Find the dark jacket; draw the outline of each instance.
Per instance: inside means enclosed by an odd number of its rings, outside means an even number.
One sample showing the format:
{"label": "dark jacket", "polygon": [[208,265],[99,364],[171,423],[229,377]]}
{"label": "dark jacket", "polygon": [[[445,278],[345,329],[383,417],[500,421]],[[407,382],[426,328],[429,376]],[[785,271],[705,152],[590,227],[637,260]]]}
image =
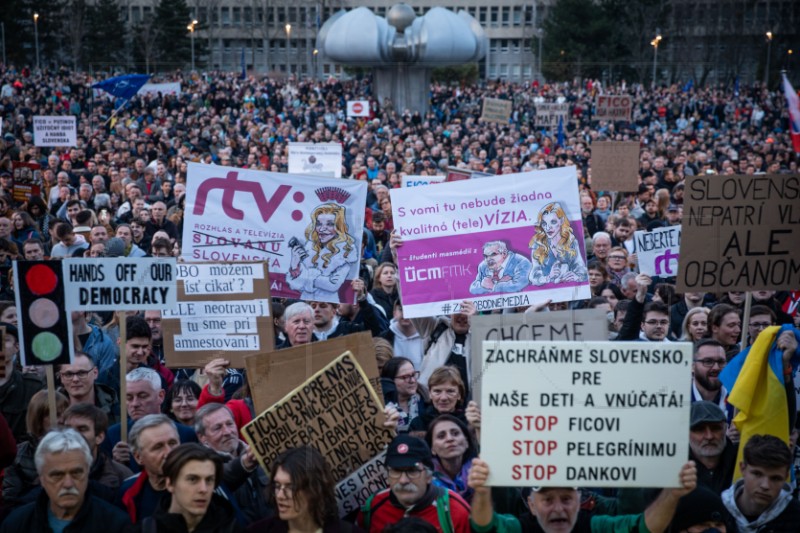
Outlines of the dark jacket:
{"label": "dark jacket", "polygon": [[25,421],[28,404],[35,393],[44,388],[44,384],[39,378],[32,374],[24,374],[15,368],[6,384],[0,386],[0,412],[6,419],[16,440],[20,441],[26,432]]}
{"label": "dark jacket", "polygon": [[34,460],[34,455],[38,442],[33,436],[28,436],[28,440],[26,440],[19,445],[17,455],[12,466],[6,469],[3,478],[3,504],[10,506],[16,506],[29,501],[24,498],[31,490],[39,486],[39,480]]}
{"label": "dark jacket", "polygon": [[[132,526],[124,512],[96,497],[88,496],[73,521],[64,529],[65,533],[124,533],[133,531]],[[52,531],[48,522],[48,513],[49,499],[45,491],[41,491],[36,501],[25,505],[16,510],[5,520],[0,528],[0,533],[47,533]]]}
{"label": "dark jacket", "polygon": [[695,461],[697,470],[697,483],[710,489],[714,492],[719,495],[731,486],[736,464],[738,449],[737,445],[726,439],[726,445],[721,455],[720,462],[715,470],[710,470],[699,461],[690,449],[689,459]]}
{"label": "dark jacket", "polygon": [[[102,410],[107,415],[109,427],[120,422],[120,415],[121,407],[119,402],[118,393],[111,387],[101,383],[95,382],[94,386],[95,406]],[[69,398],[68,393],[62,386],[57,391]]]}
{"label": "dark jacket", "polygon": [[385,316],[390,319],[393,315],[394,304],[399,300],[399,294],[396,288],[391,294],[380,288],[375,288],[370,293],[376,302],[385,312]]}
{"label": "dark jacket", "polygon": [[4,416],[0,415],[0,471],[11,465],[15,459],[17,451],[17,446],[16,441]]}
{"label": "dark jacket", "polygon": [[[247,531],[251,533],[288,533],[288,523],[275,516],[257,522],[248,527]],[[363,529],[351,523],[343,521],[336,522],[327,524],[322,527],[322,533],[364,533]]]}
{"label": "dark jacket", "polygon": [[[192,532],[197,533],[243,533],[244,529],[236,521],[234,510],[230,502],[217,494],[213,494],[208,508],[202,520]],[[158,532],[165,533],[189,533],[185,520],[181,514],[170,513],[169,508],[172,498],[166,495],[161,501],[159,508],[153,516],[143,519],[138,526],[137,531],[144,533]]]}
{"label": "dark jacket", "polygon": [[245,442],[240,442],[237,456],[224,453],[219,453],[225,460],[223,472],[223,482],[232,493],[247,524],[260,520],[273,514],[273,509],[268,503],[266,497],[269,485],[268,475],[259,466],[253,471],[249,472],[244,468],[241,459],[246,447]]}

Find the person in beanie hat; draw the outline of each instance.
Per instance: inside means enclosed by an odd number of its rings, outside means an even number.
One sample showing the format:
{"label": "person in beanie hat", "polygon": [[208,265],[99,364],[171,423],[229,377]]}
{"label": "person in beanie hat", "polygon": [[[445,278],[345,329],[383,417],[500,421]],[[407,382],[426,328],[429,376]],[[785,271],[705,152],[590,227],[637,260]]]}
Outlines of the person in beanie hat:
{"label": "person in beanie hat", "polygon": [[433,484],[433,457],[430,449],[424,441],[406,434],[402,434],[393,439],[387,448],[385,462],[389,487],[371,496],[363,506],[358,517],[358,525],[370,533],[377,533],[407,517],[417,517],[431,524],[441,533],[466,533],[470,531],[469,520],[470,507],[457,493]]}
{"label": "person in beanie hat", "polygon": [[695,490],[680,499],[672,522],[669,529],[670,533],[704,532],[715,529],[720,533],[726,533],[729,516],[720,496],[706,487],[698,486]]}

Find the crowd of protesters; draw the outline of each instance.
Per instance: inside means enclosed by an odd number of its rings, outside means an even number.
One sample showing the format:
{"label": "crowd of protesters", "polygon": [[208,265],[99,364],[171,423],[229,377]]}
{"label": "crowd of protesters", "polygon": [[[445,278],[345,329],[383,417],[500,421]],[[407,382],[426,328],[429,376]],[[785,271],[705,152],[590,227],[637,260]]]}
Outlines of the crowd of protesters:
{"label": "crowd of protesters", "polygon": [[[181,94],[151,94],[120,103],[92,90],[92,75],[67,71],[41,72],[0,68],[0,325],[6,326],[4,372],[0,374],[0,466],[4,468],[0,531],[96,531],[113,528],[147,531],[535,531],[763,531],[800,531],[800,506],[793,486],[784,483],[794,462],[796,407],[794,381],[799,355],[800,291],[753,291],[748,323],[742,323],[745,292],[676,294],[673,279],[640,275],[631,241],[634,230],[681,224],[685,177],[700,174],[797,173],[798,157],[792,150],[784,94],[762,87],[646,87],[622,82],[610,88],[596,82],[517,85],[495,80],[479,86],[432,84],[429,112],[410,111],[373,95],[370,80],[276,80],[225,73],[173,74],[164,80],[181,82]],[[188,161],[286,173],[288,142],[339,142],[343,147],[342,176],[369,182],[362,261],[354,305],[273,300],[277,349],[367,330],[373,335],[389,426],[398,434],[387,450],[385,465],[389,488],[370,497],[357,517],[341,522],[336,505],[333,474],[314,447],[291,448],[264,471],[238,433],[256,415],[244,373],[220,357],[199,370],[166,367],[160,312],[130,313],[126,319],[126,413],[120,413],[119,314],[72,312],[72,325],[81,347],[72,364],[57,368],[57,420],[50,420],[42,369],[19,364],[11,261],[72,257],[180,257]],[[485,485],[491,467],[479,458],[480,410],[472,399],[469,362],[471,302],[464,301],[460,315],[404,319],[394,251],[403,241],[394,233],[390,189],[399,186],[403,175],[443,174],[449,166],[502,175],[573,165],[577,168],[592,298],[584,301],[546,303],[506,312],[545,312],[559,309],[602,308],[608,315],[609,340],[694,343],[689,461],[665,490],[604,492],[566,488],[490,489]],[[765,434],[741,443],[718,375],[725,365],[771,325],[785,326],[774,342],[784,355],[790,443]],[[632,140],[640,142],[640,180],[634,191],[602,191],[592,187],[591,143],[605,140]],[[76,115],[78,145],[55,149],[34,147],[32,119],[39,115]],[[630,94],[634,103],[631,122],[593,121],[595,97],[600,94]],[[567,102],[569,110],[563,137],[533,124],[538,102]],[[515,105],[507,125],[479,121],[484,97],[511,99]],[[39,195],[15,189],[15,163],[38,163]],[[346,102],[355,99],[370,100],[370,118],[347,118]],[[736,448],[744,447],[743,481],[732,479]],[[123,441],[119,421],[125,415],[132,430]]]}

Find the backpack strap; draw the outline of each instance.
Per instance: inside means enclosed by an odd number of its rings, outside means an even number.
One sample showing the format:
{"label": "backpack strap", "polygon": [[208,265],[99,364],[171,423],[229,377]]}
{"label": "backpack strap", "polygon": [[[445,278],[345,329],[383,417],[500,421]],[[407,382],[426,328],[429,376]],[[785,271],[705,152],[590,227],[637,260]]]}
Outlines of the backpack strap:
{"label": "backpack strap", "polygon": [[434,344],[438,341],[441,336],[449,327],[448,323],[441,321],[443,322],[439,322],[433,332],[432,332],[427,345],[423,353],[426,354]]}
{"label": "backpack strap", "polygon": [[454,533],[454,527],[451,516],[449,500],[449,490],[441,486],[440,490],[440,494],[437,498],[437,513],[439,522],[442,529],[442,533]]}

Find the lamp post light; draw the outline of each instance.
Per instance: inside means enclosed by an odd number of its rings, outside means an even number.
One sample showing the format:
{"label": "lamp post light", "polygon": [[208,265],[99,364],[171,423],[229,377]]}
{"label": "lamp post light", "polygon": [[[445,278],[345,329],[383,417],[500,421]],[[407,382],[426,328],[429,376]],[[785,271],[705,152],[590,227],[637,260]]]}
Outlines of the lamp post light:
{"label": "lamp post light", "polygon": [[193,73],[195,70],[195,36],[196,26],[199,22],[197,20],[193,20],[186,28],[190,31],[191,39],[191,66]]}
{"label": "lamp post light", "polygon": [[766,31],[765,35],[767,42],[767,59],[765,67],[764,76],[764,84],[765,88],[768,85],[771,56],[771,45],[773,38],[773,33],[770,31]]}
{"label": "lamp post light", "polygon": [[290,45],[290,40],[292,25],[287,23],[285,26],[286,34],[286,73],[288,78],[290,71],[290,59],[289,55]]}
{"label": "lamp post light", "polygon": [[319,78],[318,73],[318,55],[319,51],[316,47],[313,51],[313,65],[314,79],[315,81]]}
{"label": "lamp post light", "polygon": [[657,74],[657,58],[658,48],[662,37],[657,29],[657,34],[655,38],[650,43],[654,48],[653,68],[652,79],[653,87],[657,86],[656,85],[657,79],[656,80]]}
{"label": "lamp post light", "polygon": [[40,55],[39,50],[38,27],[38,22],[39,14],[34,12],[33,16],[34,24],[35,44],[36,66],[37,70],[41,69],[40,68]]}

